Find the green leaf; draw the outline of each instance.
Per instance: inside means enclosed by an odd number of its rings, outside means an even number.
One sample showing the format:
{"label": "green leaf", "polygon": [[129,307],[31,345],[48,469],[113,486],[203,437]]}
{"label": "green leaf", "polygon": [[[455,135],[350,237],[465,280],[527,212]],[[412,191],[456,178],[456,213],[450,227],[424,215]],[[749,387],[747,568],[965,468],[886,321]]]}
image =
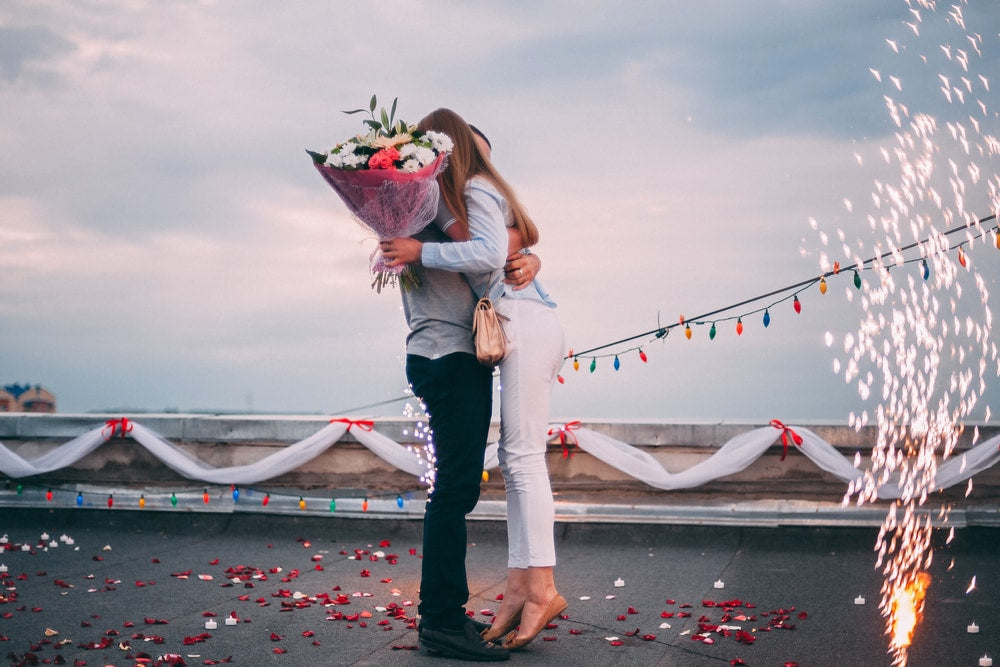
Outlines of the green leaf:
{"label": "green leaf", "polygon": [[357,109],[353,110],[347,111],[342,111],[342,113],[350,115],[363,112],[366,110],[364,109]]}
{"label": "green leaf", "polygon": [[391,107],[390,116],[390,126],[395,118],[396,109],[397,107],[398,97],[393,100]]}
{"label": "green leaf", "polygon": [[363,121],[363,122],[375,131],[377,132],[381,130],[382,124],[375,120],[367,119]]}
{"label": "green leaf", "polygon": [[326,155],[306,149],[306,151],[311,157],[314,163],[319,164],[324,164],[326,160]]}
{"label": "green leaf", "polygon": [[388,131],[391,127],[391,123],[388,115],[384,108],[381,111],[381,118],[383,127]]}
{"label": "green leaf", "polygon": [[377,105],[377,97],[374,93],[370,101],[369,110],[373,115]]}

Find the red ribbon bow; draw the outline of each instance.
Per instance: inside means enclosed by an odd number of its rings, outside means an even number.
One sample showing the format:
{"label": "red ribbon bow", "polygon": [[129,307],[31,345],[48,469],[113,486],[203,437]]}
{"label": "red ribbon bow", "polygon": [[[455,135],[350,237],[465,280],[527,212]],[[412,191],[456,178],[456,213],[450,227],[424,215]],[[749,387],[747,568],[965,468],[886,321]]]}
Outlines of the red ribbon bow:
{"label": "red ribbon bow", "polygon": [[[120,417],[122,418],[108,420],[102,430],[102,437],[108,439],[114,436],[116,429],[119,430],[120,438],[125,438],[127,433],[132,431],[133,426],[129,421],[127,417]],[[104,433],[109,430],[110,428],[110,433]]]}
{"label": "red ribbon bow", "polygon": [[581,429],[580,420],[575,420],[565,424],[557,429],[549,429],[548,436],[553,437],[558,430],[559,441],[563,448],[562,457],[567,458],[573,455],[570,451],[567,442],[568,438],[579,447],[578,441],[571,431]]}
{"label": "red ribbon bow", "polygon": [[352,427],[356,425],[364,431],[372,431],[374,426],[374,421],[370,420],[353,420],[345,418],[337,418],[329,420],[332,423],[339,422],[348,424],[348,433]]}
{"label": "red ribbon bow", "polygon": [[782,431],[781,436],[783,447],[783,451],[780,460],[784,461],[788,452],[789,435],[796,446],[801,446],[803,441],[802,437],[797,434],[793,429],[783,424],[780,420],[772,419],[769,425]]}

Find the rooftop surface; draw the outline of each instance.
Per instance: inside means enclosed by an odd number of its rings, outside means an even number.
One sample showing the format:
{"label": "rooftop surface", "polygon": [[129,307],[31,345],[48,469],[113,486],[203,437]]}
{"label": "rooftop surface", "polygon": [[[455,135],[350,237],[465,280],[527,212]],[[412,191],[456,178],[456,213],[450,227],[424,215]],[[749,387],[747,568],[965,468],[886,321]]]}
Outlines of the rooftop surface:
{"label": "rooftop surface", "polygon": [[[138,658],[179,656],[184,664],[291,665],[464,665],[417,650],[416,611],[421,549],[419,520],[234,512],[223,513],[118,509],[60,509],[6,506],[0,509],[0,536],[8,536],[0,560],[6,568],[0,598],[0,649],[12,664],[135,665]],[[511,664],[724,666],[729,665],[891,665],[878,602],[882,580],[873,551],[878,529],[870,526],[806,526],[674,525],[661,523],[583,521],[557,523],[557,585],[571,604],[564,618],[511,658]],[[984,655],[1000,660],[999,529],[974,525],[957,529],[949,543],[947,530],[938,530],[924,616],[910,651],[910,666],[977,665]],[[469,522],[470,612],[487,621],[504,587],[507,538],[503,521],[481,520]],[[703,632],[698,624],[727,627]]]}

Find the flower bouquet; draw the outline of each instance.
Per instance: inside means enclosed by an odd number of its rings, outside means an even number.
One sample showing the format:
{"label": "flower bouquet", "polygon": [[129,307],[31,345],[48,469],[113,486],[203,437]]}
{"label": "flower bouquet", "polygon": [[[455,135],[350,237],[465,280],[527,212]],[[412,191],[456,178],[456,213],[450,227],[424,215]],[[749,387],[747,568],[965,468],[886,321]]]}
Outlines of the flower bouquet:
{"label": "flower bouquet", "polygon": [[[379,119],[375,114],[378,99],[373,95],[367,110],[371,118],[364,120],[369,132],[338,144],[325,153],[308,151],[316,168],[362,225],[381,239],[412,236],[428,225],[436,215],[439,191],[436,177],[446,166],[447,156],[453,145],[448,135],[431,131],[422,132],[395,117],[397,99],[393,100],[391,111],[381,110]],[[370,257],[371,269],[374,279],[372,286],[380,293],[383,286],[395,284],[398,280],[404,289],[417,283],[408,267],[388,267],[377,246]],[[357,109],[343,113],[354,114],[366,111]]]}

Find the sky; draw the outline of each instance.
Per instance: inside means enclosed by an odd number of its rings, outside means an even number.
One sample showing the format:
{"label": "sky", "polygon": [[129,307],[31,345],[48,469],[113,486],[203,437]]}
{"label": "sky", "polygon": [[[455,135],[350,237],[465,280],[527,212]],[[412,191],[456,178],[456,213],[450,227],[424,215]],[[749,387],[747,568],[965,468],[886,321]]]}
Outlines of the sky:
{"label": "sky", "polygon": [[[849,248],[863,256],[880,238],[868,221],[879,184],[899,178],[899,169],[880,157],[900,142],[885,97],[940,120],[933,160],[949,211],[982,219],[996,211],[997,151],[962,156],[947,122],[960,122],[977,148],[996,135],[1000,62],[1000,14],[990,0],[930,9],[903,0],[631,2],[537,1],[292,2],[8,0],[0,9],[0,382],[41,384],[57,396],[59,412],[231,412],[403,415],[405,324],[396,292],[373,293],[366,267],[374,243],[312,167],[305,149],[322,150],[361,131],[360,117],[340,112],[365,106],[373,93],[411,124],[436,107],[450,107],[490,135],[496,163],[541,229],[542,280],[558,305],[569,348],[587,350],[724,308],[820,275]],[[718,334],[709,340],[710,319],[694,322],[690,341],[679,326],[662,340],[649,335],[584,356],[577,372],[568,360],[553,394],[552,420],[847,422],[850,414],[875,408],[837,368],[841,340],[859,327],[868,300],[840,273],[823,296],[814,285],[799,293],[801,314],[787,300],[771,306],[766,328],[758,311],[781,296],[715,314]],[[981,242],[966,249],[973,269],[962,273],[961,307],[982,323],[996,318],[1000,252]],[[989,361],[975,420],[1000,411],[996,359]],[[939,230],[948,226],[939,206],[917,202]],[[949,91],[965,74],[968,98],[959,103]],[[956,71],[959,48],[969,56],[968,71]],[[983,305],[976,279],[995,297]],[[971,183],[967,164],[974,162],[982,177]],[[742,336],[731,318],[746,313]]]}

